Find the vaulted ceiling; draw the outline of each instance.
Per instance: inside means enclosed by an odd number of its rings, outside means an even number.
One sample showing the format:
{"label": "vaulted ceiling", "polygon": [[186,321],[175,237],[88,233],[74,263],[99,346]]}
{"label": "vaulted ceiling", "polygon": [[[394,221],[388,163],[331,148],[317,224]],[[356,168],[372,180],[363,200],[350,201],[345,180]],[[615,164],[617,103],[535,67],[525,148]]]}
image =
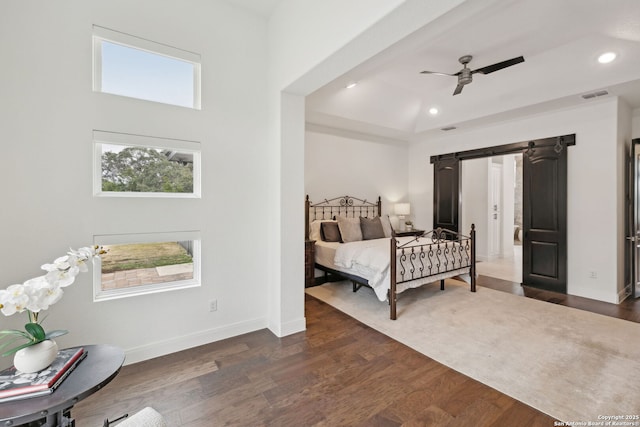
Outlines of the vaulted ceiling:
{"label": "vaulted ceiling", "polygon": [[[401,140],[442,133],[441,128],[451,126],[463,128],[593,101],[603,97],[585,100],[582,95],[601,90],[607,90],[605,97],[620,96],[633,108],[640,108],[640,0],[497,0],[487,2],[469,1],[454,9],[433,23],[355,68],[307,97],[306,118],[308,124],[378,135]],[[464,55],[473,55],[469,68],[474,69],[523,55],[525,62],[486,75],[474,74],[472,83],[465,86],[461,94],[452,96],[457,83],[457,77],[419,73],[425,70],[454,74],[463,67],[457,60]],[[598,63],[599,54],[609,51],[617,53],[616,60],[608,64]],[[432,107],[438,108],[438,115],[428,113]],[[347,89],[347,84],[357,82],[355,87]]]}

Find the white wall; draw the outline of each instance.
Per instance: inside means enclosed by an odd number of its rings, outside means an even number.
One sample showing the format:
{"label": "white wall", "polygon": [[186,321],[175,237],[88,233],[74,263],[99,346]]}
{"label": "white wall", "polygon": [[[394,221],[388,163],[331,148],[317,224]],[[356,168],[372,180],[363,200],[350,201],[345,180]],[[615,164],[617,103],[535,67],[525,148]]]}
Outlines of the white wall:
{"label": "white wall", "polygon": [[[305,135],[305,176],[304,181],[305,193],[309,195],[312,202],[317,203],[324,199],[348,195],[374,202],[381,196],[383,214],[394,215],[393,204],[399,201],[407,201],[408,173],[408,149],[406,144],[379,143],[364,139],[307,131]],[[415,227],[422,227],[420,223]]]}
{"label": "white wall", "polygon": [[[426,221],[432,217],[433,166],[428,162],[429,156],[495,145],[499,145],[539,138],[576,133],[576,146],[569,147],[568,167],[568,294],[576,295],[616,303],[618,299],[618,291],[622,285],[619,266],[623,259],[618,257],[619,239],[623,237],[618,235],[620,217],[618,205],[619,158],[618,141],[618,101],[614,97],[571,109],[547,113],[469,131],[459,130],[441,137],[410,144],[410,191],[412,203],[422,205],[417,221]],[[590,270],[597,272],[597,279],[588,278]],[[414,199],[418,194],[421,199]]]}
{"label": "white wall", "polygon": [[[489,193],[490,175],[489,175],[491,158],[482,158],[462,161],[461,163],[461,205],[460,232],[465,235],[469,235],[471,228],[471,224],[475,224],[476,228],[476,255],[479,261],[487,261],[489,257],[488,232]],[[432,224],[426,229],[430,229],[434,226]]]}
{"label": "white wall", "polygon": [[298,118],[304,114],[304,104],[301,98],[307,95],[444,14],[466,0],[447,0],[427,3],[422,0],[386,1],[382,0],[349,2],[334,0],[319,2],[312,0],[284,0],[269,19],[268,34],[270,58],[267,79],[269,103],[269,128],[266,137],[270,153],[265,159],[269,166],[268,194],[270,202],[268,215],[269,235],[269,328],[280,336],[304,329],[304,290],[302,286],[304,275],[303,235],[290,230],[304,230],[304,217],[298,205],[304,197],[303,163],[304,126]]}
{"label": "white wall", "polygon": [[[89,245],[97,234],[200,230],[202,237],[202,287],[192,289],[117,300],[92,303],[91,274],[84,274],[66,291],[63,299],[49,310],[46,327],[70,329],[70,334],[58,339],[61,346],[109,342],[126,350],[128,363],[267,326],[267,289],[264,285],[267,261],[251,242],[266,241],[268,222],[255,211],[268,203],[263,184],[268,180],[264,139],[267,127],[266,80],[259,78],[267,63],[267,21],[236,9],[223,1],[189,0],[188,4],[166,0],[113,1],[67,0],[63,6],[59,2],[23,1],[3,1],[0,17],[0,49],[3,65],[0,69],[0,125],[5,163],[0,170],[2,205],[0,212],[0,287],[42,274],[38,266],[65,253],[71,247]],[[202,200],[135,199],[100,199],[92,197],[92,129],[199,141],[202,146]],[[202,111],[198,111],[92,92],[91,25],[95,24],[195,52],[202,55]],[[2,327],[21,327],[26,318],[2,316]],[[218,299],[218,312],[208,313],[208,300]],[[239,255],[252,255],[248,261]]]}
{"label": "white wall", "polygon": [[[63,7],[51,2],[9,0],[3,3],[0,18],[0,51],[4,55],[0,74],[0,125],[6,162],[1,169],[3,207],[0,216],[0,235],[5,243],[0,250],[0,284],[18,283],[41,273],[38,266],[72,247],[87,245],[95,234],[187,230],[200,230],[203,238],[202,288],[92,304],[89,274],[81,276],[50,314],[47,327],[73,330],[59,341],[62,346],[86,343],[111,343],[125,348],[128,363],[268,326],[279,336],[304,329],[302,212],[299,206],[304,194],[303,174],[304,96],[465,1],[449,0],[433,3],[420,0],[360,1],[345,9],[344,1],[283,0],[269,21],[218,0],[190,0],[178,3],[167,0],[112,1],[68,0]],[[91,192],[91,131],[97,129],[194,140],[202,142],[203,199],[189,201],[94,199]],[[91,28],[93,23],[202,54],[203,65],[202,112],[91,93]],[[254,250],[250,262],[237,255],[247,253],[247,242],[266,241],[266,250]],[[24,320],[15,317],[3,319],[2,327],[19,327]],[[208,300],[218,298],[218,312],[208,313]],[[255,207],[266,206],[265,215],[256,214]],[[301,235],[289,232],[299,226]]]}
{"label": "white wall", "polygon": [[[269,100],[269,127],[266,136],[269,152],[265,160],[269,169],[269,179],[261,184],[267,185],[267,194],[270,202],[268,208],[268,265],[267,278],[269,297],[269,328],[279,337],[305,329],[304,310],[304,246],[304,216],[299,207],[304,197],[304,96],[346,71],[350,61],[370,56],[362,49],[345,61],[335,59],[326,65],[327,58],[366,30],[401,3],[397,0],[393,2],[379,0],[351,2],[347,7],[340,0],[318,1],[283,0],[270,18],[268,26],[268,46],[270,57],[266,77]],[[376,53],[388,45],[389,41],[383,37],[369,47]],[[290,87],[294,81],[301,85],[295,90]],[[290,232],[299,229],[301,234]],[[323,62],[325,67],[318,67]]]}

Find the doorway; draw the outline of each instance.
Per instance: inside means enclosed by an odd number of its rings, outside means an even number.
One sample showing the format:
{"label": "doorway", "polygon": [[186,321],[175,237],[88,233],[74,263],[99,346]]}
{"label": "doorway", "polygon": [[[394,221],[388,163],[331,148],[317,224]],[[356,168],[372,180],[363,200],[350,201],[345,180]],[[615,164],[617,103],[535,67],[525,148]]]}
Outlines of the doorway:
{"label": "doorway", "polygon": [[[533,287],[562,293],[566,293],[567,283],[567,147],[575,144],[575,134],[530,141],[447,154],[431,157],[431,161],[434,165],[434,226],[438,225],[437,212],[451,212],[461,205],[461,180],[440,180],[437,175],[443,170],[441,163],[446,162],[451,170],[460,170],[460,161],[487,158],[508,154],[523,153],[523,169],[522,284]],[[460,229],[460,216],[453,218],[455,230]],[[477,180],[486,178],[488,182],[491,168]],[[485,243],[489,241],[488,231],[484,232]],[[483,233],[478,229],[478,241]],[[491,226],[485,221],[488,230]],[[450,184],[457,181],[456,186]]]}
{"label": "doorway", "polygon": [[516,153],[461,161],[462,176],[461,195],[461,218],[462,230],[469,229],[472,223],[477,227],[478,244],[476,248],[478,262],[478,274],[520,284],[522,279],[522,153]]}

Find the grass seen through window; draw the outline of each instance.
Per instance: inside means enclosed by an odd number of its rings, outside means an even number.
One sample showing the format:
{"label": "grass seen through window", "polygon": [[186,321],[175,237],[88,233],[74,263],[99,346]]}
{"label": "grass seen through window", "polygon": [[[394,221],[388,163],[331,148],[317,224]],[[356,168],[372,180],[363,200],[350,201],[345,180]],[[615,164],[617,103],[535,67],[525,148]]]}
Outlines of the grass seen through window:
{"label": "grass seen through window", "polygon": [[105,245],[104,247],[108,250],[107,254],[102,256],[102,273],[111,273],[120,271],[151,268],[171,265],[193,263],[193,258],[184,247],[177,242],[163,242],[161,243],[149,243],[118,245]]}
{"label": "grass seen through window", "polygon": [[[94,241],[108,251],[100,257],[100,269],[96,269],[94,277],[94,299],[98,300],[118,298],[191,287],[200,286],[200,241],[194,232],[180,232],[161,237],[164,241],[145,243],[132,243],[139,239],[144,241],[157,236],[141,235],[130,235],[117,237],[112,236],[94,236]],[[105,243],[111,239],[123,241],[123,243]]]}

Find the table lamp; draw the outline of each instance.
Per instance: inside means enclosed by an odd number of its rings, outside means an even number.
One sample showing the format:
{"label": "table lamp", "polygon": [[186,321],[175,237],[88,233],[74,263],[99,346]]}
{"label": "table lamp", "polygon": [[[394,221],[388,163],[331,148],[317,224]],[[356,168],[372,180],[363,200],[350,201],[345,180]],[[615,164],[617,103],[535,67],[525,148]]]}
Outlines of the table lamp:
{"label": "table lamp", "polygon": [[410,213],[410,204],[408,203],[396,203],[394,206],[394,210],[400,221],[400,230],[402,231],[406,231],[406,227],[404,221],[405,217],[409,215]]}

